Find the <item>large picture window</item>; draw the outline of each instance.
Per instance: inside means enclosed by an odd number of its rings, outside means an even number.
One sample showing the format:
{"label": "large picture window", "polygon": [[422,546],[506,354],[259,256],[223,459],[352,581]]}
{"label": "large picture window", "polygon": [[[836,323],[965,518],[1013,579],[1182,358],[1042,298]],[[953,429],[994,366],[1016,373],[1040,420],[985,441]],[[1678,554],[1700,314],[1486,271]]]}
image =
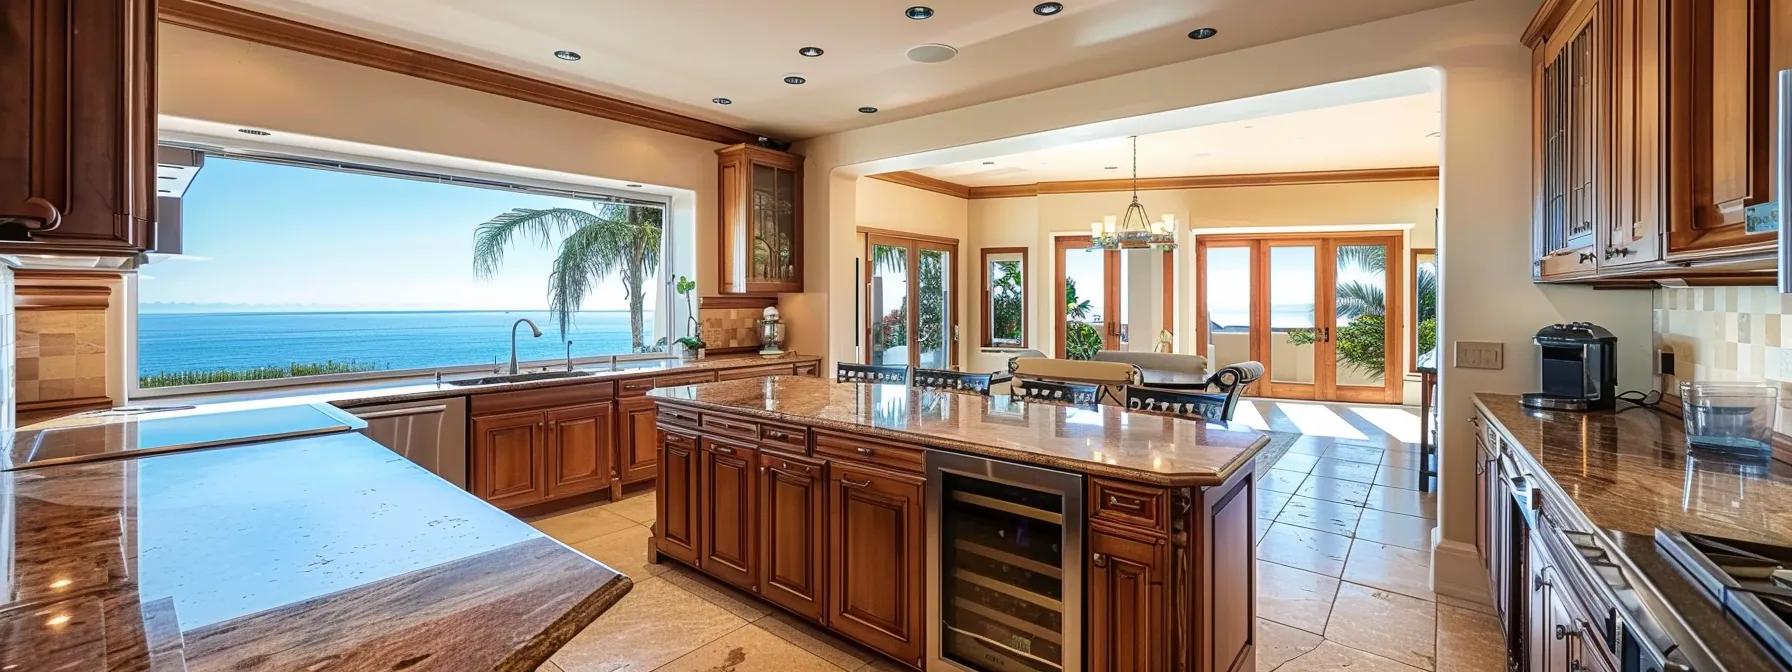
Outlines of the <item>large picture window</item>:
{"label": "large picture window", "polygon": [[182,199],[182,255],[158,255],[137,274],[136,357],[139,390],[310,376],[496,366],[509,360],[512,323],[527,317],[545,333],[533,339],[526,325],[518,331],[518,358],[526,363],[664,351],[667,320],[664,201],[529,187],[496,188],[471,179],[209,155]]}

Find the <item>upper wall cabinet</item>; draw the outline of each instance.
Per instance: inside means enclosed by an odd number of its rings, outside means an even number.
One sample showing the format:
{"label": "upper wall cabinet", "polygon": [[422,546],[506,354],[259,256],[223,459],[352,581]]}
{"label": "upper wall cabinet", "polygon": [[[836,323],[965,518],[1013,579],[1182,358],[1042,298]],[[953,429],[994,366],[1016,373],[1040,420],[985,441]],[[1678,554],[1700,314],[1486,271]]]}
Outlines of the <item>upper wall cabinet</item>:
{"label": "upper wall cabinet", "polygon": [[150,245],[155,209],[155,0],[14,0],[0,4],[0,73],[0,153],[0,248],[12,253],[132,254]]}
{"label": "upper wall cabinet", "polygon": [[803,156],[740,143],[718,150],[720,182],[720,287],[722,292],[741,294],[750,293],[799,292],[803,290],[802,172]]}
{"label": "upper wall cabinet", "polygon": [[1533,49],[1534,278],[1543,281],[1627,282],[1679,278],[1766,275],[1774,249],[1773,233],[1747,233],[1746,208],[1771,200],[1772,73],[1782,59],[1771,44],[1792,0],[1546,0],[1523,39]]}

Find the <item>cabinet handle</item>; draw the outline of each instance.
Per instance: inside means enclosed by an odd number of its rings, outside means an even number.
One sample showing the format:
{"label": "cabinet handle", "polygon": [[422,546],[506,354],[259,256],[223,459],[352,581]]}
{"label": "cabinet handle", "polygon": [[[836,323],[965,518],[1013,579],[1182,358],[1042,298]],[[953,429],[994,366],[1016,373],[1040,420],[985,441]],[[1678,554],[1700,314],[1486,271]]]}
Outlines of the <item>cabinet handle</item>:
{"label": "cabinet handle", "polygon": [[[1588,253],[1580,253],[1578,257],[1578,263],[1584,264],[1598,260],[1598,256],[1590,252]],[[1607,256],[1609,257],[1609,252]]]}
{"label": "cabinet handle", "polygon": [[1114,495],[1109,495],[1107,502],[1107,506],[1114,508],[1124,509],[1134,511],[1138,511],[1142,509],[1142,503],[1129,498],[1124,500]]}
{"label": "cabinet handle", "polygon": [[732,454],[735,452],[733,448],[728,446],[712,444],[711,449],[716,452],[722,454]]}
{"label": "cabinet handle", "polygon": [[49,231],[58,228],[62,216],[58,208],[50,201],[41,197],[33,196],[25,200],[23,204],[28,211],[11,215],[0,216],[0,219],[7,218],[19,218],[39,220],[43,225],[32,230],[36,232]]}
{"label": "cabinet handle", "polygon": [[853,481],[849,479],[842,478],[841,483],[843,487],[852,488],[864,488],[868,487],[872,484],[869,480],[860,482],[861,481]]}
{"label": "cabinet handle", "polygon": [[867,447],[857,447],[856,452],[860,455],[868,457],[873,455],[875,451],[871,448]]}
{"label": "cabinet handle", "polygon": [[766,433],[767,438],[779,441],[789,441],[791,436],[787,433],[781,431],[767,430]]}
{"label": "cabinet handle", "polygon": [[1094,553],[1092,556],[1092,563],[1098,567],[1107,567],[1107,559],[1105,555],[1100,553]]}

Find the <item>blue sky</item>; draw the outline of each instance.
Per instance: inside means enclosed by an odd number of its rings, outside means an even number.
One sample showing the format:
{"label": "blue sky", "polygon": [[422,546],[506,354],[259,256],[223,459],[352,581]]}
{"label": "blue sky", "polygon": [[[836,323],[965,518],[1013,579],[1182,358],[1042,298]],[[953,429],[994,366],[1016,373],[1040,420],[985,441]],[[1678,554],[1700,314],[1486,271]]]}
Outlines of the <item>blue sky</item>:
{"label": "blue sky", "polygon": [[[157,260],[140,270],[141,303],[143,312],[281,310],[545,310],[548,274],[554,250],[531,238],[512,245],[498,275],[479,279],[472,271],[472,241],[477,225],[512,208],[591,207],[587,201],[289,166],[208,156],[183,201],[184,253],[180,256]],[[607,277],[583,308],[589,310],[626,310],[621,282]]]}

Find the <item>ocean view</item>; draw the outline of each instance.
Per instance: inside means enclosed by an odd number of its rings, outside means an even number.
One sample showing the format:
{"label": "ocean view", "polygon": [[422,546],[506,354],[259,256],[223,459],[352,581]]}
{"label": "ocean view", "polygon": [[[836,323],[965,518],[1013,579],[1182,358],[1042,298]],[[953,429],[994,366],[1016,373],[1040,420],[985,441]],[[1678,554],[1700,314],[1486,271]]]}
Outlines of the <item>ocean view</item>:
{"label": "ocean view", "polygon": [[[542,327],[542,338],[530,338],[526,325],[520,328],[517,342],[519,360],[563,359],[566,348],[546,311],[439,311],[435,312],[383,312],[143,313],[138,317],[139,373],[145,375],[194,370],[237,369],[330,361],[349,362],[382,370],[441,367],[509,361],[510,325],[518,318],[530,318]],[[627,311],[588,311],[578,313],[568,334],[575,357],[631,352]],[[658,339],[651,310],[644,316],[645,342],[651,344]]]}

